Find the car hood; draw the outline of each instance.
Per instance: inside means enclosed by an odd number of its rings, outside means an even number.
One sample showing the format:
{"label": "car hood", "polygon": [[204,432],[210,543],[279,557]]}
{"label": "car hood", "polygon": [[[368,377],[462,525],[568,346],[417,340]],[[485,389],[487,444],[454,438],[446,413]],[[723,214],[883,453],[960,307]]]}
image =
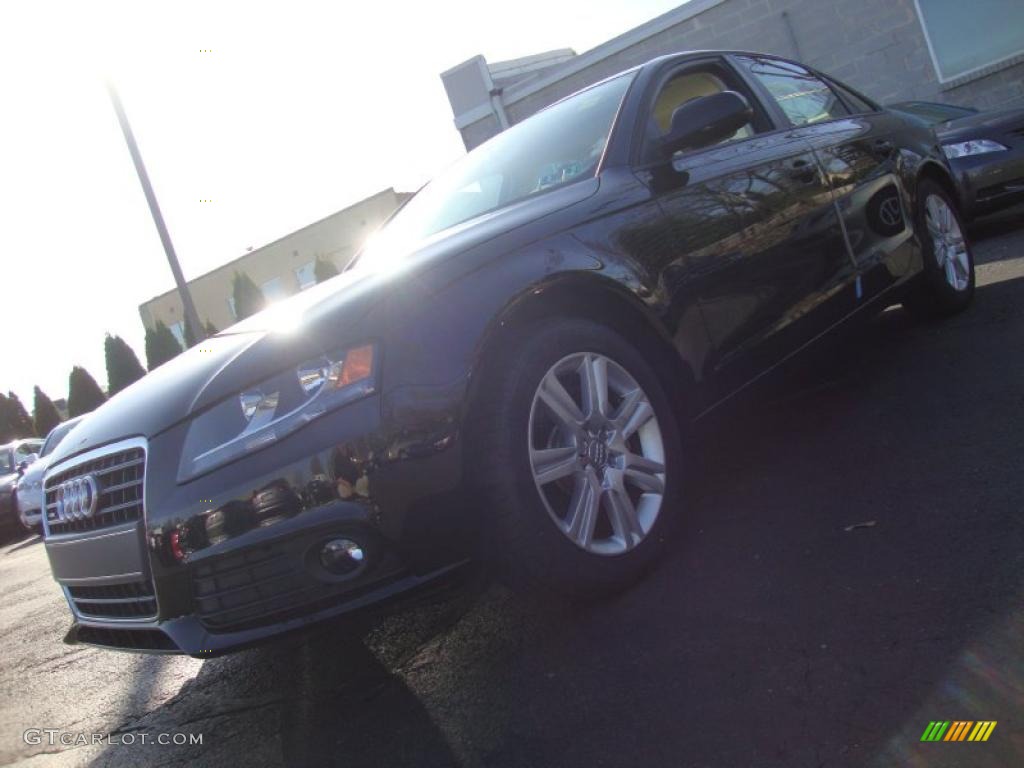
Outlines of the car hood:
{"label": "car hood", "polygon": [[944,142],[955,140],[985,137],[991,134],[1000,134],[1014,128],[1024,126],[1024,109],[1010,109],[1006,110],[989,111],[967,116],[939,124],[934,127],[937,136]]}
{"label": "car hood", "polygon": [[[49,457],[51,467],[76,454],[125,438],[139,436],[150,438],[213,405],[293,365],[341,347],[379,338],[394,305],[426,300],[429,289],[424,277],[431,269],[511,231],[578,202],[597,192],[598,180],[591,178],[472,220],[415,243],[395,243],[381,237],[361,254],[354,268],[264,310],[193,347],[153,371],[103,404],[72,429]],[[473,269],[475,259],[460,264],[460,269]],[[445,279],[455,279],[455,273],[448,271]]]}

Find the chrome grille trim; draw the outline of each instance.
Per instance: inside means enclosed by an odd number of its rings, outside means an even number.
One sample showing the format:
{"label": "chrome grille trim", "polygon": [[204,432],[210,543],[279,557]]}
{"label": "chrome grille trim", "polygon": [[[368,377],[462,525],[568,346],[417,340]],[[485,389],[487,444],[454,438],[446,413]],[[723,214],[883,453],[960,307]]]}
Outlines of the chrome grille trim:
{"label": "chrome grille trim", "polygon": [[151,619],[157,614],[156,599],[151,580],[146,579],[109,585],[64,585],[64,590],[69,600],[73,602],[77,615],[84,619],[137,621]]}
{"label": "chrome grille trim", "polygon": [[[42,522],[47,548],[62,547],[117,536],[126,536],[134,541],[130,545],[142,548],[143,563],[147,559],[139,526],[144,524],[145,478],[148,445],[145,438],[131,438],[88,451],[48,468],[43,479],[44,511]],[[80,578],[57,578],[76,620],[107,625],[150,623],[160,614],[153,581],[144,565],[144,572],[87,575]],[[54,490],[59,484],[88,473],[94,477],[99,486],[99,501],[93,516],[84,519],[63,521],[56,520]]]}
{"label": "chrome grille trim", "polygon": [[[58,466],[49,468],[44,477],[43,489],[44,505],[43,523],[46,536],[95,531],[121,524],[134,522],[143,518],[146,442],[141,437],[105,446],[72,458]],[[98,485],[96,507],[90,516],[69,520],[59,518],[57,487],[62,483],[89,475]]]}

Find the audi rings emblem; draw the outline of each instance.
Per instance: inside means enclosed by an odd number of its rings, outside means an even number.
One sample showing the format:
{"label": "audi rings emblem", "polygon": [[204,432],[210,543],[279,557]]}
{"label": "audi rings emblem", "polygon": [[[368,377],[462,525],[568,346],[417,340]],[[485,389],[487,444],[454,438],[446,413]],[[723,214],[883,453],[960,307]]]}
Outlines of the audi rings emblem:
{"label": "audi rings emblem", "polygon": [[95,513],[98,504],[99,494],[97,482],[92,475],[84,475],[62,483],[57,487],[56,508],[57,520],[67,522],[89,518]]}
{"label": "audi rings emblem", "polygon": [[879,217],[883,224],[888,227],[901,227],[903,222],[903,218],[899,200],[895,195],[884,199],[879,206]]}

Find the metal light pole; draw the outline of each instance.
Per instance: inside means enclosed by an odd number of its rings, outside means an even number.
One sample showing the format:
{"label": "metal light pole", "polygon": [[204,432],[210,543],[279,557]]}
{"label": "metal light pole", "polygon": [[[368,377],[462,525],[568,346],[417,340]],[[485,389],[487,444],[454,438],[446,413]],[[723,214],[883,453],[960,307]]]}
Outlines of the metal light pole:
{"label": "metal light pole", "polygon": [[126,114],[116,89],[112,82],[108,81],[107,88],[133,162],[173,274],[184,309],[184,318],[187,330],[191,332],[191,338],[197,341],[206,337],[205,330],[201,324],[187,284],[184,277],[142,159]]}

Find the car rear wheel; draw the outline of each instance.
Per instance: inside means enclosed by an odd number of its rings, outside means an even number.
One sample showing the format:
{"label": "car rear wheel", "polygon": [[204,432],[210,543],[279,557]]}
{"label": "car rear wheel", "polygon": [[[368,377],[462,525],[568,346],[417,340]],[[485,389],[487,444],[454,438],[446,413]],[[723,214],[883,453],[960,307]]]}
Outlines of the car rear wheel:
{"label": "car rear wheel", "polygon": [[953,200],[942,186],[930,179],[923,179],[919,185],[916,221],[917,233],[922,245],[924,262],[923,271],[913,290],[904,303],[908,310],[925,317],[942,317],[952,315],[966,308],[973,298],[975,281],[973,252],[961,217]]}
{"label": "car rear wheel", "polygon": [[514,584],[577,595],[625,587],[651,566],[663,547],[678,512],[676,505],[681,482],[680,431],[665,388],[652,366],[637,349],[609,328],[582,320],[558,319],[522,330],[512,349],[487,377],[488,391],[476,419],[481,428],[476,465],[486,500],[489,552],[500,564],[499,572]]}

